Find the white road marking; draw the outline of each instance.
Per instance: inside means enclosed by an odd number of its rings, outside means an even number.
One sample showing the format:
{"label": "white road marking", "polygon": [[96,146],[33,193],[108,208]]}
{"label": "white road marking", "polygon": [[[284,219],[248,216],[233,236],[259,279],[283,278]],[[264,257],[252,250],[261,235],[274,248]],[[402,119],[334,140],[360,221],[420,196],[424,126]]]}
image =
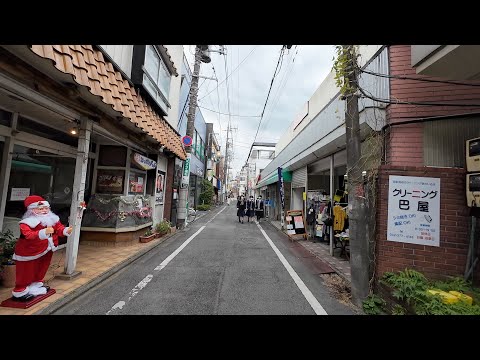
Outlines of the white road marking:
{"label": "white road marking", "polygon": [[[115,311],[120,310],[135,296],[152,280],[154,275],[149,274],[141,281],[129,292],[127,301],[119,301],[105,314],[108,315]],[[225,206],[216,214],[203,226],[196,232],[191,236],[178,248],[164,260],[161,264],[153,269],[158,271],[162,269],[177,255],[184,248],[201,232],[205,229],[206,225],[210,223],[217,216],[227,208]]]}
{"label": "white road marking", "polygon": [[255,221],[260,230],[284,266],[300,290],[306,299],[317,315],[328,315],[326,311],[311,292],[298,275],[272,241],[257,221]]}

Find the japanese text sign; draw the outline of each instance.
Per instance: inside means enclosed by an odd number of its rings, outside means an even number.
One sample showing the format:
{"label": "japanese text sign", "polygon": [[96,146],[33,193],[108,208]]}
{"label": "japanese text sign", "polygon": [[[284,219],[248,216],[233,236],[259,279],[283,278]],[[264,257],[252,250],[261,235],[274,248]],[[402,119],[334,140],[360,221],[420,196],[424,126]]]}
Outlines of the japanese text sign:
{"label": "japanese text sign", "polygon": [[440,238],[440,179],[436,178],[397,176],[389,175],[387,240],[391,241],[433,246],[440,246],[439,242]]}

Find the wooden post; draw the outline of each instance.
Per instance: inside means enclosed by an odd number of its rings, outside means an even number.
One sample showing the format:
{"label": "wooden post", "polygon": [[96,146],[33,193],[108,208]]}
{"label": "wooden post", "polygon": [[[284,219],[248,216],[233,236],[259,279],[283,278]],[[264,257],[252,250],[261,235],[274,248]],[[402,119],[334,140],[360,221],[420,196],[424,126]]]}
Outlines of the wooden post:
{"label": "wooden post", "polygon": [[[331,211],[333,211],[334,181],[334,155],[332,154],[330,158],[330,195]],[[330,231],[330,247],[329,245],[330,251],[330,255],[333,256],[333,247],[334,239],[333,230],[333,226],[332,224]]]}
{"label": "wooden post", "polygon": [[64,273],[58,276],[60,279],[70,279],[79,275],[81,272],[75,271],[77,258],[81,224],[83,212],[79,204],[84,201],[84,194],[87,170],[91,130],[92,132],[92,120],[82,117],[79,132],[79,136],[76,163],[75,174],[72,193],[72,200],[69,221],[69,225],[73,227],[73,231],[67,241],[66,254]]}
{"label": "wooden post", "polygon": [[18,113],[13,113],[12,118],[11,136],[5,139],[3,154],[1,161],[0,178],[0,231],[2,231],[5,212],[6,201],[8,194],[8,187],[11,169],[12,154],[14,147],[14,138],[15,136],[18,118]]}

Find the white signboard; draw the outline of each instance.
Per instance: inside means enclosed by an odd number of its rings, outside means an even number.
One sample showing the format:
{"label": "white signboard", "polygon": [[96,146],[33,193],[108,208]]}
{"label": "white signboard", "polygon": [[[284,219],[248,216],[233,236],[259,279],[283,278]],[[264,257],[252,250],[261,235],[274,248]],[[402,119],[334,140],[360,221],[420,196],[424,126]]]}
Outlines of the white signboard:
{"label": "white signboard", "polygon": [[440,246],[439,242],[440,238],[440,178],[397,176],[389,175],[387,240],[391,241],[433,246]]}
{"label": "white signboard", "polygon": [[140,167],[145,170],[148,170],[155,169],[157,165],[155,161],[139,154],[138,153],[134,153],[134,162]]}
{"label": "white signboard", "polygon": [[12,188],[11,191],[11,196],[10,201],[22,201],[26,199],[30,194],[30,188]]}

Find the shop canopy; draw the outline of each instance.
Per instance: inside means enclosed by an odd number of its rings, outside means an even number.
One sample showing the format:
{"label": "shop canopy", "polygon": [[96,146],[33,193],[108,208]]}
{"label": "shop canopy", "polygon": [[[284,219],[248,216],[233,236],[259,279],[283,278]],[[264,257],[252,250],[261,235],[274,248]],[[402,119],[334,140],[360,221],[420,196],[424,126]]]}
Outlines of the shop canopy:
{"label": "shop canopy", "polygon": [[[268,178],[260,181],[255,188],[259,188],[268,185],[278,182],[278,170],[275,174]],[[282,170],[282,175],[284,182],[291,182],[292,180],[292,171]]]}

